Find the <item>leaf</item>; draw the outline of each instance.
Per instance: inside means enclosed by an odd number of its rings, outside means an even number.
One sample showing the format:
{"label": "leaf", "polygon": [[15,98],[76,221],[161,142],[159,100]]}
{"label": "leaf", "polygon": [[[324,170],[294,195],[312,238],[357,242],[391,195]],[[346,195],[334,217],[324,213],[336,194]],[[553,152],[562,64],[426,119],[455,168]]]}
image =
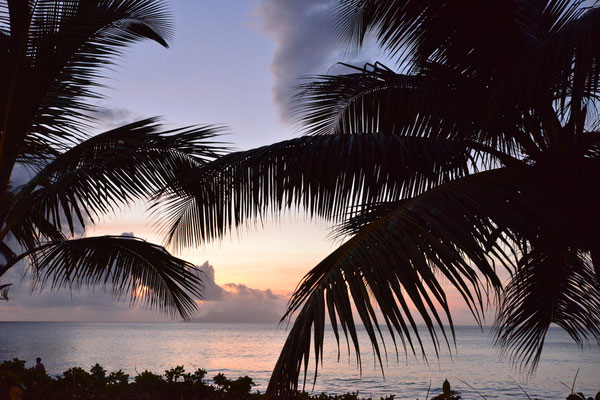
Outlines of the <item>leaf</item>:
{"label": "leaf", "polygon": [[220,128],[211,126],[182,128],[173,130],[162,130],[156,119],[151,118],[113,129],[93,137],[56,156],[52,161],[39,170],[29,182],[16,190],[10,214],[11,219],[9,225],[25,215],[39,215],[61,230],[65,220],[73,234],[76,222],[84,228],[88,219],[113,211],[117,207],[137,199],[148,199],[173,179],[178,169],[198,167],[220,154],[221,147],[212,140],[219,134]]}
{"label": "leaf", "polygon": [[[358,72],[335,76],[327,75],[312,77],[310,82],[300,86],[296,99],[297,123],[302,131],[315,135],[330,134],[368,133],[375,132],[384,134],[460,140],[466,140],[505,153],[503,157],[530,152],[534,146],[530,137],[520,129],[526,117],[518,110],[503,108],[501,114],[492,113],[487,109],[492,91],[482,83],[479,77],[462,73],[439,63],[427,62],[413,74],[399,74],[378,63],[366,64],[363,68],[342,64]],[[490,162],[484,158],[482,164]]]}
{"label": "leaf", "polygon": [[554,233],[550,236],[541,234],[540,243],[535,243],[533,248],[524,250],[525,254],[520,260],[516,272],[506,287],[495,324],[496,341],[515,363],[528,366],[531,373],[540,361],[545,335],[552,323],[560,326],[580,347],[594,339],[600,345],[600,284],[594,278],[594,268],[588,255],[571,247],[567,238]]}
{"label": "leaf", "polygon": [[0,66],[0,107],[3,111],[0,117],[1,134],[10,136],[14,152],[20,152],[26,136],[51,141],[57,146],[82,137],[82,130],[88,126],[90,121],[89,114],[93,109],[89,101],[98,97],[94,89],[102,85],[98,81],[102,68],[110,65],[126,46],[141,39],[151,39],[165,46],[171,34],[172,27],[165,3],[159,0],[88,0],[84,1],[41,0],[37,1],[8,1],[10,24],[10,37],[2,42],[7,55]]}
{"label": "leaf", "polygon": [[193,297],[200,298],[203,285],[197,270],[192,264],[171,255],[162,247],[144,241],[138,238],[123,236],[101,236],[69,240],[48,242],[21,255],[8,264],[8,268],[23,258],[29,257],[31,264],[31,273],[34,279],[33,289],[41,290],[48,287],[53,290],[64,288],[99,287],[111,292],[116,299],[129,298],[131,305],[141,303],[151,308],[156,308],[173,316],[177,314],[188,320],[197,308]]}
{"label": "leaf", "polygon": [[481,321],[484,304],[503,287],[497,275],[496,262],[510,271],[515,271],[514,260],[505,251],[505,244],[517,242],[522,236],[531,234],[541,221],[552,217],[535,209],[535,204],[540,201],[536,194],[533,170],[496,169],[464,177],[431,189],[412,199],[398,203],[396,208],[365,226],[306,275],[292,296],[284,318],[298,314],[273,372],[268,389],[269,398],[289,395],[298,389],[298,379],[301,368],[306,372],[311,352],[310,343],[314,340],[314,357],[317,364],[323,348],[324,318],[326,308],[338,344],[340,327],[352,343],[360,365],[360,349],[353,313],[357,313],[367,333],[377,359],[381,365],[382,352],[378,343],[380,329],[374,303],[381,314],[396,346],[396,334],[405,349],[414,353],[417,346],[425,354],[420,332],[416,324],[416,317],[422,318],[432,340],[437,355],[440,344],[438,334],[449,344],[445,328],[446,322],[454,335],[451,312],[438,276],[443,276],[461,295],[477,321]]}
{"label": "leaf", "polygon": [[469,0],[458,2],[447,1],[391,0],[386,1],[370,0],[341,0],[336,10],[336,19],[342,39],[360,46],[370,32],[391,56],[416,66],[425,61],[441,61],[451,66],[475,67],[478,72],[505,71],[510,69],[515,59],[526,53],[545,35],[561,28],[580,15],[582,1],[562,0],[538,1],[523,1],[505,0],[500,3],[494,3]]}
{"label": "leaf", "polygon": [[372,133],[368,134],[330,135],[303,137],[243,152],[229,154],[191,172],[183,171],[163,195],[156,210],[166,217],[167,225],[160,226],[164,237],[176,246],[197,245],[210,238],[221,237],[230,229],[251,218],[260,218],[270,212],[295,207],[303,208],[310,214],[328,219],[345,218],[349,207],[367,202],[391,200],[413,196],[437,185],[468,174],[470,168],[474,168],[474,152],[468,143],[456,142],[440,139],[403,137]]}
{"label": "leaf", "polygon": [[[572,115],[580,115],[580,108],[587,102],[596,100],[598,96],[600,71],[598,62],[600,55],[596,44],[600,38],[600,8],[592,7],[588,9],[578,9],[569,13],[570,17],[556,29],[541,39],[535,48],[515,64],[513,69],[496,88],[495,103],[506,102],[514,104],[537,105],[547,103],[549,93],[552,93],[552,98],[558,102],[556,106],[561,114],[567,114],[566,106],[577,106]],[[578,133],[585,127],[578,121],[580,125]],[[580,2],[574,2],[573,7]]]}

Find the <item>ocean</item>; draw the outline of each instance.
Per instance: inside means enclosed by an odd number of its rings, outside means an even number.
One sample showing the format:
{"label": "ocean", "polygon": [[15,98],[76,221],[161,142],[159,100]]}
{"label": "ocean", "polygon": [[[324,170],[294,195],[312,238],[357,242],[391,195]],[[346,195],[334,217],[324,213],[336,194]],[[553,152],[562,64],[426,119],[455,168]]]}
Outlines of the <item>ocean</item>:
{"label": "ocean", "polygon": [[[145,370],[161,373],[172,367],[183,365],[188,372],[201,367],[209,371],[208,378],[220,372],[231,378],[247,375],[253,378],[256,385],[255,390],[264,391],[273,366],[286,337],[285,330],[271,324],[152,323],[58,322],[0,322],[0,360],[18,358],[26,360],[31,367],[36,357],[41,357],[49,374],[57,375],[74,366],[89,367],[98,362],[110,371],[121,369],[132,375]],[[313,390],[313,375],[309,371],[306,390],[339,394],[358,391],[361,396],[374,397],[395,394],[397,399],[425,399],[431,384],[429,397],[438,392],[444,379],[448,379],[455,390],[460,391],[464,399],[482,399],[469,385],[488,399],[526,399],[523,389],[531,399],[565,399],[576,375],[575,389],[593,397],[600,388],[600,347],[597,345],[579,349],[564,332],[556,328],[550,330],[539,367],[533,375],[518,370],[493,347],[490,331],[464,326],[456,329],[457,345],[450,355],[447,347],[438,358],[430,351],[428,362],[412,355],[407,357],[400,348],[397,359],[391,342],[387,342],[388,354],[384,377],[374,361],[366,335],[362,331],[362,375],[357,367],[354,355],[348,356],[346,345],[342,342],[340,362],[333,334],[327,335],[324,360]]]}

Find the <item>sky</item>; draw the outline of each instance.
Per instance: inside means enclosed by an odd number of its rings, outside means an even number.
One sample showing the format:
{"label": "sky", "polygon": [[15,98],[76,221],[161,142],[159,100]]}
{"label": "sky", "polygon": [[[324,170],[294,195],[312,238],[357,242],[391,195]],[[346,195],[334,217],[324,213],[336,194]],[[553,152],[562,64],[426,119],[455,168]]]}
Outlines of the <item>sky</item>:
{"label": "sky", "polygon": [[[175,28],[175,36],[168,50],[150,42],[139,43],[128,49],[115,68],[105,73],[106,98],[97,102],[101,127],[107,129],[145,117],[160,116],[168,126],[213,124],[225,126],[227,134],[222,139],[243,150],[299,136],[292,126],[290,107],[295,86],[311,75],[340,72],[339,60],[362,66],[365,62],[386,61],[384,55],[371,43],[359,52],[342,46],[333,27],[328,0],[258,0],[196,1],[179,0],[170,2]],[[328,239],[329,228],[323,221],[307,219],[302,213],[286,213],[279,219],[248,226],[221,241],[210,243],[200,248],[187,249],[177,255],[201,267],[206,273],[205,283],[208,289],[205,302],[199,303],[199,316],[207,321],[242,320],[249,315],[271,321],[283,312],[288,297],[303,276],[334,249],[336,244]],[[11,289],[9,302],[0,302],[0,320],[162,321],[168,318],[159,313],[117,302],[101,291],[44,292],[31,295],[25,280]],[[83,235],[130,234],[158,243],[160,239],[151,226],[145,204],[138,203],[103,218]],[[14,269],[5,281],[19,282],[23,271]],[[456,311],[458,322],[470,322],[468,315],[460,306]]]}

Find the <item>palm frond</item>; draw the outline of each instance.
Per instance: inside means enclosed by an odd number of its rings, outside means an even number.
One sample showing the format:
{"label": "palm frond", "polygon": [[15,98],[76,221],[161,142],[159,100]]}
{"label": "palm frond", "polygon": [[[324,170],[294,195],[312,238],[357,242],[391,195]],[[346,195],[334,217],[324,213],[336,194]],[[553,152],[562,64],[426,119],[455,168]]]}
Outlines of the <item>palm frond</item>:
{"label": "palm frond", "polygon": [[[312,134],[367,133],[375,132],[395,134],[409,123],[404,120],[415,117],[409,112],[400,112],[406,104],[397,104],[404,92],[416,96],[423,85],[420,77],[398,74],[382,64],[376,63],[361,67],[344,64],[342,65],[357,72],[343,75],[325,75],[309,77],[310,82],[300,86],[296,99],[296,111],[301,129]],[[388,122],[384,118],[396,118],[398,122]]]}
{"label": "palm frond", "polygon": [[26,134],[60,143],[81,135],[81,130],[89,119],[87,113],[92,110],[88,101],[97,96],[92,89],[98,85],[99,71],[112,63],[114,58],[126,46],[141,39],[153,40],[165,46],[172,30],[170,19],[164,3],[159,0],[92,0],[88,1],[41,0],[35,1],[8,1],[10,21],[10,38],[5,41],[7,56],[0,67],[1,109],[7,112],[0,115],[3,135],[13,135],[14,147],[20,148]]}
{"label": "palm frond", "polygon": [[43,218],[59,228],[66,221],[72,234],[76,223],[85,228],[86,219],[110,212],[121,205],[137,199],[148,199],[175,177],[175,171],[199,167],[219,155],[223,148],[214,140],[222,128],[210,126],[191,127],[169,130],[163,130],[155,118],[149,118],[107,131],[82,142],[58,156],[44,167],[27,183],[16,190],[9,216],[9,225],[23,217]]}
{"label": "palm frond", "polygon": [[358,233],[364,228],[379,219],[384,217],[391,212],[406,203],[411,201],[413,199],[402,199],[402,200],[372,203],[357,205],[349,212],[347,217],[336,226],[332,236],[340,238],[349,235],[354,235]]}
{"label": "palm frond", "polygon": [[16,254],[11,248],[10,246],[3,242],[0,242],[0,253],[4,259],[0,264],[0,277],[9,270],[6,268],[6,264],[10,263],[17,255]]}
{"label": "palm frond", "polygon": [[[498,87],[495,102],[507,102],[530,105],[548,104],[549,98],[557,101],[557,107],[560,113],[578,117],[588,101],[597,101],[600,81],[600,54],[597,43],[600,38],[600,8],[594,7],[575,14],[547,36],[542,38],[535,48],[519,61]],[[576,131],[581,132],[585,121],[581,121]],[[564,110],[565,107],[575,108],[571,110]]]}
{"label": "palm frond", "polygon": [[553,247],[546,247],[550,242],[535,245],[527,250],[519,262],[517,270],[506,287],[495,324],[496,341],[516,364],[529,366],[530,371],[534,370],[540,359],[545,337],[551,324],[556,324],[567,332],[576,343],[582,346],[591,339],[600,344],[600,282],[595,279],[593,266],[588,254],[569,247],[567,241],[562,241],[555,236],[550,239]]}
{"label": "palm frond", "polygon": [[17,155],[16,163],[29,167],[35,170],[42,168],[61,154],[61,150],[57,149],[56,144],[39,137],[33,138],[28,136],[23,143],[20,154]]}
{"label": "palm frond", "polygon": [[127,45],[144,38],[150,39],[166,45],[166,39],[171,35],[171,23],[164,3],[160,0],[57,0],[15,1],[11,0],[7,2],[2,15],[11,28],[1,34],[3,61],[0,65],[0,143],[9,145],[0,145],[0,187],[7,187],[14,164],[35,149],[34,143],[43,143],[44,147],[55,146],[55,152],[66,145],[77,143],[85,136],[83,131],[90,123],[91,100],[98,97],[94,88],[100,86],[100,70],[112,63],[114,59]]}
{"label": "palm frond", "polygon": [[360,349],[353,313],[353,307],[365,328],[380,365],[382,354],[378,341],[380,328],[374,302],[382,316],[395,344],[397,334],[405,348],[413,352],[417,346],[424,352],[421,334],[416,325],[416,316],[423,319],[437,353],[440,334],[448,343],[444,317],[453,333],[452,318],[444,290],[437,276],[442,276],[459,292],[476,319],[480,322],[488,296],[503,287],[498,277],[496,263],[511,271],[515,270],[513,253],[504,249],[536,231],[540,222],[552,217],[536,208],[536,202],[541,202],[532,186],[535,182],[530,170],[497,169],[464,177],[434,188],[412,199],[398,203],[394,209],[365,226],[306,275],[292,296],[285,317],[298,314],[273,372],[268,390],[271,399],[297,391],[300,371],[304,368],[305,378],[311,351],[312,339],[316,364],[322,353],[326,312],[339,345],[341,327],[347,340],[351,340],[360,364]]}
{"label": "palm frond", "polygon": [[[400,62],[408,61],[416,65],[428,60],[442,61],[450,65],[457,66],[461,65],[467,68],[477,65],[477,72],[488,74],[494,69],[509,70],[512,62],[527,50],[526,44],[532,40],[526,36],[531,35],[531,30],[524,31],[518,27],[536,25],[545,8],[541,1],[524,1],[506,0],[499,2],[484,2],[472,0],[458,2],[448,1],[391,0],[387,1],[367,0],[342,0],[337,8],[337,17],[342,37],[361,45],[368,33],[373,33],[379,43],[393,57],[397,57]],[[537,10],[537,15],[528,14],[533,10]]]}
{"label": "palm frond", "polygon": [[47,287],[55,291],[62,288],[77,289],[81,287],[100,288],[110,291],[118,299],[128,298],[132,305],[141,303],[151,308],[188,319],[197,308],[193,298],[201,298],[202,282],[198,272],[192,264],[171,255],[162,247],[144,241],[138,238],[123,236],[101,236],[69,240],[48,242],[21,255],[10,262],[9,267],[23,258],[29,258],[31,262],[31,273],[34,280],[33,289],[41,290]]}
{"label": "palm frond", "polygon": [[302,137],[247,151],[229,154],[191,172],[184,172],[164,194],[156,209],[167,223],[160,228],[166,239],[177,246],[196,245],[209,238],[222,236],[230,229],[251,218],[258,218],[281,209],[296,207],[305,209],[309,214],[329,219],[343,218],[351,205],[410,197],[440,184],[465,175],[475,169],[476,152],[466,143],[437,139],[372,134],[329,135]]}
{"label": "palm frond", "polygon": [[[59,225],[53,224],[43,215],[37,214],[33,212],[24,212],[27,204],[18,204],[18,197],[12,190],[6,193],[8,203],[14,211],[10,216],[10,221],[8,221],[8,216],[3,216],[4,221],[4,225],[2,233],[2,242],[13,239],[24,251],[38,247],[48,241],[61,241],[66,240],[66,235],[62,232],[68,230]],[[19,208],[23,215],[17,215]]]}
{"label": "palm frond", "polygon": [[359,67],[345,65],[358,72],[341,75],[326,75],[313,77],[310,82],[301,86],[296,98],[297,122],[301,130],[311,134],[339,134],[376,132],[395,135],[420,136],[474,141],[510,155],[529,152],[535,146],[524,128],[524,116],[521,112],[510,107],[504,107],[501,113],[489,113],[488,106],[491,92],[480,80],[437,63],[425,63],[417,75],[398,74],[380,63]]}
{"label": "palm frond", "polygon": [[0,253],[4,258],[5,262],[9,262],[10,261],[17,256],[10,246],[3,242],[0,242]]}

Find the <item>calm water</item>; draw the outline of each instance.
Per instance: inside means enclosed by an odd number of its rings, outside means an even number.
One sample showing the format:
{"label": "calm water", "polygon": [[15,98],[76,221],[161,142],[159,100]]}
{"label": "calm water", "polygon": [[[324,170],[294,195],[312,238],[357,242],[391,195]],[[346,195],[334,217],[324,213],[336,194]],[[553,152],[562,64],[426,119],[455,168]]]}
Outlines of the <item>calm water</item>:
{"label": "calm water", "polygon": [[[221,371],[229,378],[247,374],[253,378],[259,390],[264,391],[272,368],[285,339],[285,334],[272,325],[252,324],[113,323],[0,322],[0,360],[16,357],[27,360],[30,367],[37,356],[42,357],[49,374],[59,374],[73,365],[87,368],[97,362],[110,371],[120,368],[133,375],[138,371],[149,370],[162,373],[165,369],[183,364],[188,371],[201,367],[209,370],[209,377]],[[472,392],[459,378],[473,386],[489,399],[521,399],[526,398],[513,379],[517,381],[533,399],[564,399],[568,391],[561,382],[570,386],[579,367],[576,389],[588,394],[600,389],[600,349],[596,346],[580,350],[560,330],[550,330],[541,363],[534,377],[528,377],[511,368],[509,363],[499,358],[496,350],[491,347],[490,335],[474,327],[458,327],[457,332],[458,353],[450,357],[447,350],[437,361],[432,353],[429,365],[421,360],[401,355],[398,363],[394,354],[390,354],[385,379],[374,366],[369,344],[364,342],[363,366],[362,377],[357,369],[354,356],[349,359],[344,352],[338,364],[336,347],[331,334],[325,346],[324,368],[320,372],[315,390],[336,393],[357,391],[364,396],[380,396],[395,393],[399,399],[424,399],[430,382],[437,390],[445,378],[449,379],[455,388],[466,394],[465,398],[482,398],[477,395],[469,396]]]}

